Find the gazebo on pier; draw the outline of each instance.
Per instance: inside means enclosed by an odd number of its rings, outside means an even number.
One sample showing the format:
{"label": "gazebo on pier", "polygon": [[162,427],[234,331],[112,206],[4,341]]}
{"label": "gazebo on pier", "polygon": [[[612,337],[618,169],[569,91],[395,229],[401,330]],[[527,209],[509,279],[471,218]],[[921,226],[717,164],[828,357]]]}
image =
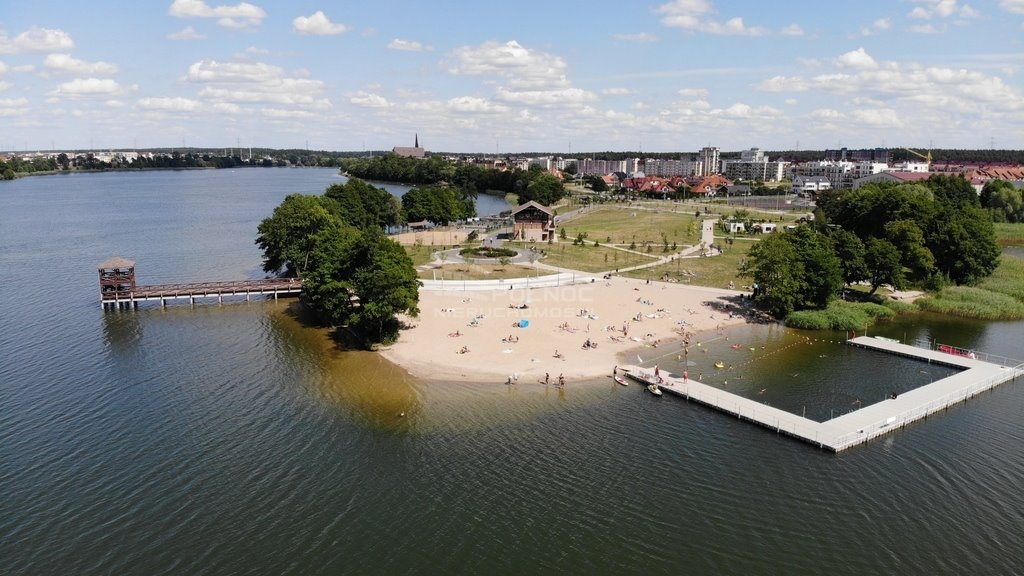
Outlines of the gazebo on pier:
{"label": "gazebo on pier", "polygon": [[111,305],[128,305],[136,288],[135,267],[135,262],[121,257],[113,257],[103,262],[98,265],[99,281],[101,300],[105,306],[109,303]]}

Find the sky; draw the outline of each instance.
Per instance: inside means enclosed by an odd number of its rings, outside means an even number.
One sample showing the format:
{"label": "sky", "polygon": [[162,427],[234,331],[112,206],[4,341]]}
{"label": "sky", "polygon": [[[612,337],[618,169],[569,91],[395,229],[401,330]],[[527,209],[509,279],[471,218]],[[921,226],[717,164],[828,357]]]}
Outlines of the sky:
{"label": "sky", "polygon": [[427,151],[483,153],[639,151],[646,152],[694,152],[708,144],[729,152],[754,147],[769,150],[884,147],[1024,149],[1024,0],[859,0],[788,0],[784,2],[703,0],[517,2],[393,0],[367,2],[190,0],[90,1],[36,0],[0,3],[0,151],[174,147],[257,147],[360,151],[412,145],[416,134]]}

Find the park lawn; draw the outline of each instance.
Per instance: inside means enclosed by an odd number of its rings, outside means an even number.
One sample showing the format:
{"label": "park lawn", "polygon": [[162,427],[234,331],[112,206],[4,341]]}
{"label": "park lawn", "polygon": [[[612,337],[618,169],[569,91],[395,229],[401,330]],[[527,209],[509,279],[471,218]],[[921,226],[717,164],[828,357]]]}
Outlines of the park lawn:
{"label": "park lawn", "polygon": [[611,243],[627,247],[634,241],[638,246],[647,241],[660,245],[662,241],[661,233],[665,234],[670,245],[674,242],[677,246],[692,245],[699,241],[699,224],[692,211],[682,212],[684,206],[677,204],[664,204],[665,209],[657,211],[624,207],[603,206],[560,225],[559,232],[564,229],[568,240],[575,239],[579,233],[586,233],[588,242]]}
{"label": "park lawn", "polygon": [[411,258],[413,262],[413,266],[419,266],[431,262],[433,258],[433,253],[437,248],[429,246],[419,245],[406,245],[402,247]]}
{"label": "park lawn", "polygon": [[555,272],[518,265],[510,265],[506,266],[487,264],[475,264],[469,265],[462,263],[455,264],[453,263],[418,271],[418,277],[422,279],[467,280],[493,280],[530,277],[540,275],[551,275]]}
{"label": "park lawn", "polygon": [[592,241],[583,246],[575,245],[567,241],[543,246],[545,256],[539,261],[545,264],[558,267],[585,272],[603,272],[648,263],[660,257],[660,251],[652,252],[650,256],[625,251],[603,246],[594,247]]}
{"label": "park lawn", "polygon": [[657,266],[623,273],[623,276],[642,279],[662,280],[666,278],[686,284],[719,288],[728,288],[730,280],[736,289],[740,289],[751,282],[750,278],[739,276],[739,265],[746,257],[751,244],[738,242],[732,247],[726,247],[724,254],[702,258],[680,258],[673,262]]}

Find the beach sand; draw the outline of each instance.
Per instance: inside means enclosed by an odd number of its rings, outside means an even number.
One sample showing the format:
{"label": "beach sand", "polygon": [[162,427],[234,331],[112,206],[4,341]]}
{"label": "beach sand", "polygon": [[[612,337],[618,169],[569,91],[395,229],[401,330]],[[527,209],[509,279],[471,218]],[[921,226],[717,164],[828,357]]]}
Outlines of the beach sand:
{"label": "beach sand", "polygon": [[[553,384],[563,374],[567,382],[610,376],[615,365],[637,364],[640,360],[680,352],[683,332],[696,333],[745,322],[743,315],[726,312],[727,297],[741,294],[735,291],[615,277],[587,284],[527,290],[465,291],[420,291],[420,316],[407,320],[413,327],[403,330],[397,343],[381,350],[383,355],[419,379],[505,383],[509,377],[526,382],[544,381],[546,372]],[[583,348],[588,338],[597,348]],[[517,327],[521,320],[529,322],[527,327]]]}

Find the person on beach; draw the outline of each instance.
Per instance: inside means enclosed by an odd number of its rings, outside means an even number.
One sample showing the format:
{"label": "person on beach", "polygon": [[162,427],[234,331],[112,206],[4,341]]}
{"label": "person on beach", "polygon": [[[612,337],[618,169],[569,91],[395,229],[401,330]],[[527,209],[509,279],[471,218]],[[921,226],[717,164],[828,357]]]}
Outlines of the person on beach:
{"label": "person on beach", "polygon": [[548,373],[546,371],[544,381],[545,385],[549,384],[550,377]]}
{"label": "person on beach", "polygon": [[617,376],[617,365],[613,367],[613,377],[616,376]]}

